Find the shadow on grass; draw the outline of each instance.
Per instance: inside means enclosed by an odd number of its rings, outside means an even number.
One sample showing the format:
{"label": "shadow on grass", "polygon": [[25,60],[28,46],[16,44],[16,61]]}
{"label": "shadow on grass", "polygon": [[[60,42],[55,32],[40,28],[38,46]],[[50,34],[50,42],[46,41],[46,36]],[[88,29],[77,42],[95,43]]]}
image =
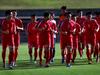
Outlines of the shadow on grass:
{"label": "shadow on grass", "polygon": [[[17,69],[21,70],[19,69],[34,69],[45,68],[44,66],[45,62],[44,64],[45,61],[43,59],[43,66],[41,68],[39,65],[39,61],[37,61],[37,64],[35,64],[32,62],[31,64],[29,60],[17,60],[17,66],[13,68],[17,70]],[[83,59],[76,59],[74,64],[71,65],[75,66],[86,65],[88,65],[87,59],[85,58]],[[49,67],[54,67],[65,66],[66,64],[67,63],[62,64],[61,61],[61,59],[55,59],[53,63],[49,65],[51,66]],[[0,66],[0,70],[7,70],[2,67],[2,62],[0,62],[1,63]],[[95,60],[94,58],[93,62]],[[95,63],[94,62],[94,64],[95,64]]]}

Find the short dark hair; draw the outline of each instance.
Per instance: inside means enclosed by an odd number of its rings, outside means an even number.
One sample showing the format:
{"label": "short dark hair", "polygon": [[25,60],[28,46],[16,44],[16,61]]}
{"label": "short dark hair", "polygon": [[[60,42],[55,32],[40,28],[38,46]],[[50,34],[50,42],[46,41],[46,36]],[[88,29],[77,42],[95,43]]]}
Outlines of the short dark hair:
{"label": "short dark hair", "polygon": [[12,10],[6,10],[5,15],[6,16],[10,15],[11,11]]}
{"label": "short dark hair", "polygon": [[95,12],[96,15],[100,15],[100,12]]}
{"label": "short dark hair", "polygon": [[93,13],[91,12],[87,12],[86,15],[87,16],[91,15]]}
{"label": "short dark hair", "polygon": [[32,13],[31,17],[35,17],[37,15],[33,14]]}
{"label": "short dark hair", "polygon": [[48,17],[49,15],[49,13],[48,12],[44,12],[44,17]]}
{"label": "short dark hair", "polygon": [[61,9],[66,10],[66,6],[62,6]]}
{"label": "short dark hair", "polygon": [[79,9],[75,12],[79,13],[83,10]]}

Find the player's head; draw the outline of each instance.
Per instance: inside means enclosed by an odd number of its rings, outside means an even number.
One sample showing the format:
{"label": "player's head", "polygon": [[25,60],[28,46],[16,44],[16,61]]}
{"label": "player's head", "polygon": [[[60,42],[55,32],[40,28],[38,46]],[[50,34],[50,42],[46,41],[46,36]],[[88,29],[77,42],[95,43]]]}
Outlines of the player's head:
{"label": "player's head", "polygon": [[66,20],[66,18],[70,20],[72,16],[71,13],[72,12],[67,12],[64,14],[65,18]]}
{"label": "player's head", "polygon": [[72,14],[72,21],[73,19],[76,23],[77,18],[76,14]]}
{"label": "player's head", "polygon": [[50,12],[50,19],[54,19],[55,15],[53,12]]}
{"label": "player's head", "polygon": [[33,22],[36,21],[36,16],[37,15],[33,14],[31,15],[31,19]]}
{"label": "player's head", "polygon": [[11,18],[12,17],[12,13],[11,10],[7,10],[5,13],[5,15],[7,18]]}
{"label": "player's head", "polygon": [[78,11],[77,9],[77,15],[79,16],[83,16],[83,11],[79,9]]}
{"label": "player's head", "polygon": [[17,11],[15,10],[11,10],[12,14],[13,12],[13,17],[16,17],[17,15]]}
{"label": "player's head", "polygon": [[62,6],[61,9],[61,14],[65,14],[66,12],[66,8],[67,10],[66,6]]}
{"label": "player's head", "polygon": [[86,15],[87,18],[91,18],[92,20],[92,12],[87,12]]}
{"label": "player's head", "polygon": [[47,12],[44,13],[44,18],[45,20],[49,20],[50,16],[51,15]]}
{"label": "player's head", "polygon": [[100,16],[100,12],[95,12],[96,17],[97,16]]}

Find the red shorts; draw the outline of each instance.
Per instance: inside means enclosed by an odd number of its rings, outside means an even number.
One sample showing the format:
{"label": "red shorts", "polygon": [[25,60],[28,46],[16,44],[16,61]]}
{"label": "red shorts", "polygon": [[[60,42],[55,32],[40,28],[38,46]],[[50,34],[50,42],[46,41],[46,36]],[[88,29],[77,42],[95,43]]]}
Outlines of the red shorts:
{"label": "red shorts", "polygon": [[86,44],[91,44],[92,46],[96,46],[96,34],[92,35],[86,35]]}
{"label": "red shorts", "polygon": [[86,45],[86,38],[84,33],[82,34],[80,34],[79,37],[79,43],[83,43],[81,44]]}
{"label": "red shorts", "polygon": [[14,47],[14,35],[13,34],[10,34],[6,35],[2,35],[2,46],[5,47],[9,46]]}
{"label": "red shorts", "polygon": [[73,36],[73,47],[74,49],[78,49],[78,35],[74,35],[76,36]]}
{"label": "red shorts", "polygon": [[39,48],[44,48],[42,47],[46,46],[50,47],[51,46],[51,42],[50,35],[47,36],[43,35],[46,37],[39,36]]}
{"label": "red shorts", "polygon": [[18,33],[14,35],[14,41],[15,47],[18,47],[20,44],[20,34]]}
{"label": "red shorts", "polygon": [[64,49],[69,46],[72,48],[73,48],[73,37],[72,36],[70,37],[71,36],[63,37],[61,35],[60,39],[60,43],[61,49]]}
{"label": "red shorts", "polygon": [[33,47],[38,48],[38,39],[37,38],[33,39],[28,38],[28,47],[31,48]]}

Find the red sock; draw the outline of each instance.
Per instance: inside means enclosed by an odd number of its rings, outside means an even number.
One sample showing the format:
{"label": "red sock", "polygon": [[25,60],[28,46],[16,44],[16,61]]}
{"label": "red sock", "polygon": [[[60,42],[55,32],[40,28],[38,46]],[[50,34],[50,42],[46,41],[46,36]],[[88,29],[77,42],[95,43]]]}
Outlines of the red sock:
{"label": "red sock", "polygon": [[39,54],[40,62],[38,63],[42,64],[42,49],[43,48],[39,49]]}
{"label": "red sock", "polygon": [[12,50],[11,50],[9,54],[9,63],[10,65],[13,61],[13,58],[14,54]]}
{"label": "red sock", "polygon": [[29,54],[31,58],[32,56],[32,48],[29,48]]}
{"label": "red sock", "polygon": [[50,61],[53,57],[53,49],[51,47],[50,52]]}
{"label": "red sock", "polygon": [[18,55],[18,48],[15,48],[14,57],[14,58],[15,63]]}
{"label": "red sock", "polygon": [[82,57],[83,51],[81,47],[79,50],[79,54],[81,58]]}
{"label": "red sock", "polygon": [[62,59],[64,59],[64,49],[61,50]]}
{"label": "red sock", "polygon": [[87,49],[86,53],[88,60],[91,60],[91,53],[89,49]]}
{"label": "red sock", "polygon": [[77,53],[76,54],[76,49],[74,49],[73,52],[73,59],[72,60],[74,61],[76,57]]}
{"label": "red sock", "polygon": [[2,52],[2,56],[3,64],[5,64],[5,60],[6,54],[6,48],[3,48]]}
{"label": "red sock", "polygon": [[50,54],[48,47],[45,51],[46,51],[46,64],[48,64],[50,59],[49,53]]}
{"label": "red sock", "polygon": [[70,51],[67,55],[66,62],[68,65],[71,61],[71,58],[72,54]]}
{"label": "red sock", "polygon": [[35,48],[34,53],[34,60],[38,59],[37,58],[37,52],[38,48]]}

